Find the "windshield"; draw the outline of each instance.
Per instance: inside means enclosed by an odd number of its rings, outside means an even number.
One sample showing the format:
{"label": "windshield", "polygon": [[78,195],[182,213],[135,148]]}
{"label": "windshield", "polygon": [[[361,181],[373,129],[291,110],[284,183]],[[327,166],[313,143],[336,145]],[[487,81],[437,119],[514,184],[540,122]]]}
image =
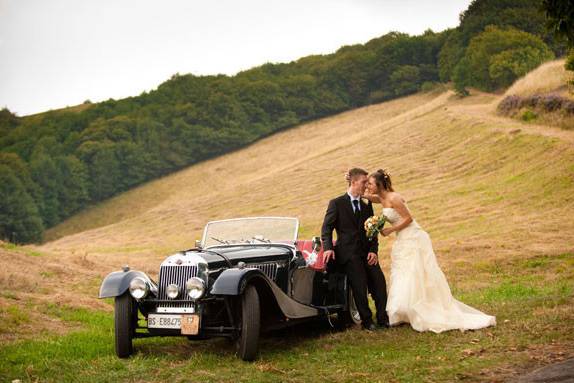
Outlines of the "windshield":
{"label": "windshield", "polygon": [[255,244],[285,242],[289,242],[296,243],[299,223],[297,218],[266,217],[259,217],[257,218],[243,218],[226,220],[209,222],[205,227],[202,240],[202,247],[207,247],[224,244],[252,243]]}

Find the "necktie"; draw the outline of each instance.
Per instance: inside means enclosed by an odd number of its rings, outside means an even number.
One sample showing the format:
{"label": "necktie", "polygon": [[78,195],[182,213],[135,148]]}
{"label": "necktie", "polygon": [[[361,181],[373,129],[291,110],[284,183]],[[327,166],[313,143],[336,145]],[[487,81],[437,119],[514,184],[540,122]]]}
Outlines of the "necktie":
{"label": "necktie", "polygon": [[354,215],[357,220],[359,220],[360,217],[359,202],[358,200],[354,200],[352,201],[354,208]]}

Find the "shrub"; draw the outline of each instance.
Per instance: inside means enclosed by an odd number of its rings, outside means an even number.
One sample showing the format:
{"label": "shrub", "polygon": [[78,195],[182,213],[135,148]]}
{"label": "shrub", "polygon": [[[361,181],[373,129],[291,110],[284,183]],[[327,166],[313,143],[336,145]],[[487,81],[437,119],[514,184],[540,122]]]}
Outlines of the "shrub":
{"label": "shrub", "polygon": [[542,108],[544,111],[551,112],[556,111],[562,108],[562,104],[565,99],[555,94],[550,94],[544,96],[539,99],[538,106]]}
{"label": "shrub", "polygon": [[510,96],[505,97],[499,104],[497,108],[499,112],[503,113],[504,114],[508,114],[512,112],[514,110],[519,109],[521,104],[522,100],[519,96],[514,95],[510,95]]}
{"label": "shrub", "polygon": [[421,91],[425,92],[429,92],[434,90],[438,85],[437,83],[428,81],[425,81],[421,86]]}
{"label": "shrub", "polygon": [[524,106],[528,106],[534,108],[535,108],[539,105],[542,98],[542,96],[537,94],[526,97],[526,98],[523,99],[522,104]]}
{"label": "shrub", "polygon": [[527,109],[522,113],[521,118],[524,121],[528,122],[536,119],[538,116],[534,111]]}
{"label": "shrub", "polygon": [[562,105],[562,108],[566,115],[574,115],[574,101],[569,100],[565,100]]}
{"label": "shrub", "polygon": [[545,112],[563,112],[566,116],[574,115],[574,101],[556,94],[550,94],[542,95],[537,94],[523,98],[515,95],[506,96],[498,105],[497,109],[499,113],[508,115],[523,108],[528,108],[520,117],[527,122],[537,117],[533,110],[537,110]]}

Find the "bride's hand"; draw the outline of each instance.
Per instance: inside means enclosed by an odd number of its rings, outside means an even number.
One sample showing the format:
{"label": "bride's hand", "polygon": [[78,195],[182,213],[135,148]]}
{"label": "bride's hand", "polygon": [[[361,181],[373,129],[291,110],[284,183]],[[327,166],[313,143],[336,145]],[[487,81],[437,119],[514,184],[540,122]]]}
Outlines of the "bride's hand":
{"label": "bride's hand", "polygon": [[380,203],[380,198],[378,195],[374,194],[370,194],[367,192],[366,192],[361,196],[364,198],[374,203]]}
{"label": "bride's hand", "polygon": [[384,229],[380,231],[381,235],[383,235],[385,237],[389,235],[393,232],[393,229],[391,228],[384,228]]}

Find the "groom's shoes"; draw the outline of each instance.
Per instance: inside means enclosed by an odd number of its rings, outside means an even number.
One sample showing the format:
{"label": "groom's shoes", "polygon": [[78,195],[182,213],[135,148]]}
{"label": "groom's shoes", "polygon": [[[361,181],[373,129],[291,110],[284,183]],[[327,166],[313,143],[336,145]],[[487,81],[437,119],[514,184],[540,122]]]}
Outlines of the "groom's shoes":
{"label": "groom's shoes", "polygon": [[362,325],[362,329],[368,331],[376,331],[376,326],[371,322],[372,323],[364,324]]}
{"label": "groom's shoes", "polygon": [[380,316],[382,317],[377,316],[377,327],[380,329],[385,329],[390,327],[389,320],[389,319],[385,312],[385,315]]}
{"label": "groom's shoes", "polygon": [[390,327],[390,326],[389,322],[382,321],[384,322],[377,322],[377,328],[380,329],[386,329]]}

